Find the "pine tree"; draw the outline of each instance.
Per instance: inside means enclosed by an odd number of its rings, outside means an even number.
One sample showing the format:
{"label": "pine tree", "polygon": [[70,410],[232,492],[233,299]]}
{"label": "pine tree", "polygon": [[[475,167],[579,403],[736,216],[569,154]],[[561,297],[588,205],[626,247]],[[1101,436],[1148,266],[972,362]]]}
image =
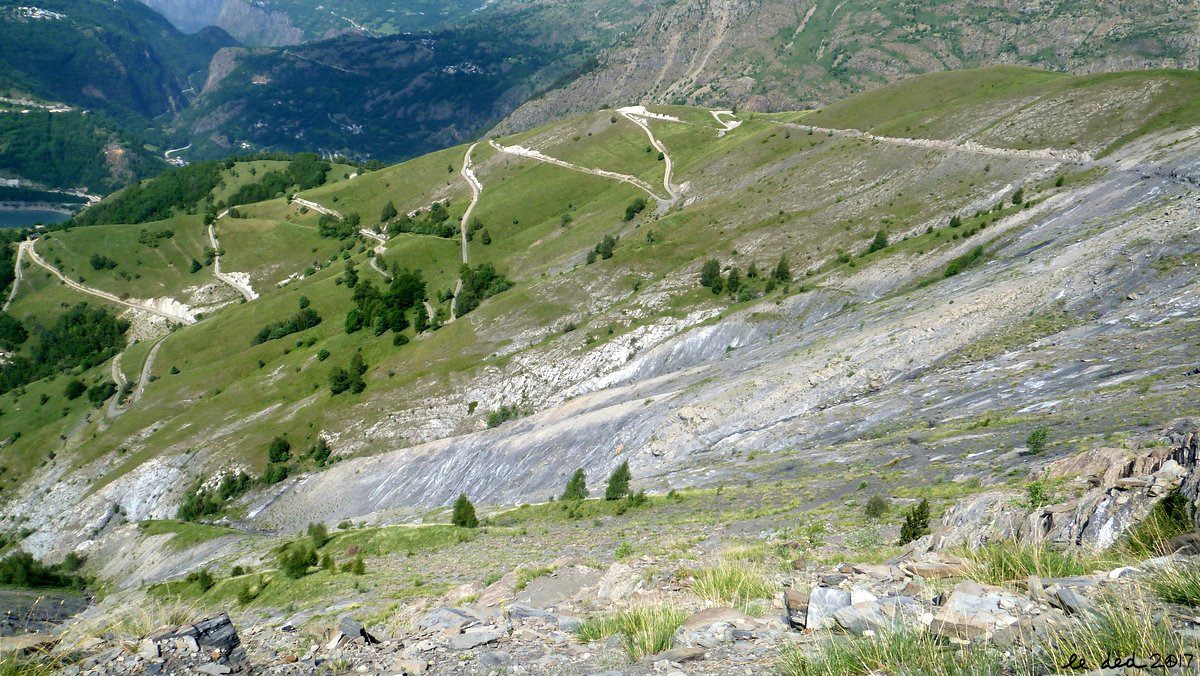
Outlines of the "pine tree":
{"label": "pine tree", "polygon": [[740,273],[737,267],[733,267],[729,272],[726,287],[730,295],[735,297],[741,285],[741,280]]}
{"label": "pine tree", "polygon": [[715,259],[708,259],[702,266],[700,273],[700,285],[711,288],[716,281],[720,279],[721,275],[720,270],[720,263]]}
{"label": "pine tree", "polygon": [[752,261],[746,273],[746,277],[751,279],[757,278],[759,273],[755,262]]}
{"label": "pine tree", "polygon": [[365,564],[361,555],[358,555],[353,561],[350,572],[355,575],[361,575],[365,574]]}
{"label": "pine tree", "polygon": [[566,501],[576,501],[586,499],[589,494],[586,484],[586,477],[583,469],[579,468],[574,473],[568,482],[563,492],[562,499]]}
{"label": "pine tree", "polygon": [[336,570],[336,566],[332,556],[328,553],[325,553],[321,560],[320,567],[324,570],[329,572],[333,572]]}
{"label": "pine tree", "polygon": [[396,217],[398,213],[392,201],[389,200],[384,206],[381,213],[380,220],[382,223],[386,223]]}
{"label": "pine tree", "polygon": [[605,493],[605,499],[610,501],[619,499],[629,494],[630,487],[631,473],[627,461],[624,461],[616,468],[610,476],[607,483]]}
{"label": "pine tree", "polygon": [[453,507],[452,522],[453,525],[466,528],[476,528],[478,524],[474,506],[464,493],[461,493],[455,502]]}
{"label": "pine tree", "polygon": [[923,499],[918,505],[906,511],[904,521],[901,527],[900,540],[899,544],[903,545],[918,539],[929,532],[930,516],[930,507],[927,499]]}
{"label": "pine tree", "polygon": [[773,272],[773,277],[776,281],[783,282],[790,282],[792,278],[786,255],[781,256]]}
{"label": "pine tree", "polygon": [[414,328],[417,333],[421,333],[425,331],[429,328],[429,317],[424,303],[418,304],[414,321]]}
{"label": "pine tree", "polygon": [[867,253],[871,253],[877,251],[887,248],[889,243],[887,233],[883,230],[878,230],[867,250]]}

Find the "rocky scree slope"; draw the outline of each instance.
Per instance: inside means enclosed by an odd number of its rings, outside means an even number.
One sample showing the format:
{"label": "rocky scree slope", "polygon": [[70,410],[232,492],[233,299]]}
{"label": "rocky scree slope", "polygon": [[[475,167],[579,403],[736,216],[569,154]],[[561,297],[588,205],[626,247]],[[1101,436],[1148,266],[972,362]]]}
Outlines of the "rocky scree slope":
{"label": "rocky scree slope", "polygon": [[[476,214],[500,236],[492,246],[471,241],[470,252],[512,272],[518,286],[397,352],[344,333],[335,318],[313,332],[342,359],[361,346],[374,367],[365,396],[332,398],[321,389],[327,369],[305,350],[274,357],[266,349],[226,346],[211,333],[251,335],[265,320],[261,310],[292,314],[293,293],[311,295],[328,317],[341,318],[349,292],[334,283],[340,264],[226,310],[164,341],[157,362],[183,366],[177,378],[150,384],[138,404],[72,456],[58,457],[7,499],[9,519],[36,528],[23,545],[45,556],[93,546],[122,519],[171,518],[193,478],[210,479],[239,467],[257,471],[270,436],[290,430],[297,449],[322,437],[348,459],[247,496],[244,515],[253,528],[291,531],[314,519],[408,519],[465,491],[479,502],[501,504],[547,499],[578,466],[597,478],[626,459],[647,489],[722,483],[746,452],[788,458],[788,474],[826,463],[862,460],[941,478],[994,478],[1024,466],[1021,444],[1030,427],[1048,424],[1062,442],[1157,424],[1146,414],[1185,415],[1194,407],[1197,200],[1194,127],[1174,124],[1139,132],[1148,116],[1126,115],[1124,105],[1158,108],[1177,81],[1137,75],[1119,83],[1144,95],[1112,97],[1110,79],[1080,82],[1075,101],[1096,101],[1088,115],[1111,120],[1077,141],[1104,157],[1072,162],[1022,151],[1029,137],[1052,147],[1071,147],[1052,117],[1006,141],[1002,132],[1016,105],[982,99],[943,108],[942,130],[980,110],[994,110],[985,153],[964,134],[948,145],[830,133],[839,123],[835,108],[820,114],[752,117],[724,136],[707,111],[667,107],[648,125],[673,158],[681,203],[663,216],[622,221],[618,211],[638,194],[634,187],[476,148],[474,171],[484,186]],[[663,171],[638,127],[606,111],[503,140],[586,166],[597,164],[661,182]],[[469,186],[445,168],[461,160],[461,148],[307,193],[308,200],[382,199],[408,175],[428,182],[422,193],[407,192],[413,208],[447,196],[460,209]],[[696,284],[699,263],[708,256],[766,271],[786,251],[799,277],[790,286],[732,305]],[[316,219],[279,199],[246,208],[251,222],[297,234]],[[416,359],[446,358],[479,358],[472,366],[407,378]],[[217,393],[184,359],[197,353],[229,367]],[[610,231],[622,235],[613,258],[587,266],[581,254]],[[573,220],[558,219],[571,206],[528,199],[560,185],[580,196]],[[533,410],[527,417],[487,430],[484,418],[504,404]],[[409,235],[389,240],[388,250],[402,263],[430,241]],[[864,243],[885,218],[895,244],[866,256]],[[982,245],[985,254],[951,277],[946,267]],[[948,228],[947,221],[958,214],[985,229]],[[446,241],[445,254],[457,269],[459,242]],[[563,322],[582,323],[585,332],[613,338],[586,339]],[[1019,185],[1029,203],[1012,204]],[[314,423],[305,440],[298,419]],[[1043,91],[1033,102],[1058,100]]]}

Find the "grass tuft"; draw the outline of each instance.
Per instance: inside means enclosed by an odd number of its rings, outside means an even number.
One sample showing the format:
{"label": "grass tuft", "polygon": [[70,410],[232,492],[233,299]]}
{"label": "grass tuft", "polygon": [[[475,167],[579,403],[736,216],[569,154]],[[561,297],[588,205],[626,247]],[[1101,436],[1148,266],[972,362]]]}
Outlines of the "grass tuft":
{"label": "grass tuft", "polygon": [[715,566],[702,569],[695,572],[692,590],[700,598],[718,603],[745,608],[754,600],[772,598],[776,591],[775,586],[768,580],[765,568],[760,564],[749,563],[743,560],[725,558]]}
{"label": "grass tuft", "polygon": [[1147,580],[1147,585],[1156,596],[1165,602],[1194,607],[1200,607],[1200,564],[1192,563],[1188,565],[1183,565],[1164,568],[1157,571]]}
{"label": "grass tuft", "polygon": [[999,657],[983,648],[971,645],[958,648],[941,642],[934,636],[907,631],[897,631],[870,638],[834,637],[822,643],[815,653],[810,654],[795,645],[784,648],[777,671],[784,676],[802,676],[836,674],[864,674],[889,673],[941,675],[998,674],[1002,671]]}
{"label": "grass tuft", "polygon": [[1051,549],[1044,545],[1028,545],[1008,540],[985,545],[976,550],[965,550],[960,554],[971,563],[968,577],[989,584],[1001,584],[1014,581],[1022,581],[1033,575],[1043,578],[1064,577],[1088,574],[1093,569],[1106,566],[1100,558],[1084,557]]}
{"label": "grass tuft", "polygon": [[647,606],[621,611],[611,615],[590,619],[582,623],[577,631],[578,638],[584,642],[601,640],[617,634],[621,635],[623,645],[629,657],[634,660],[661,652],[672,647],[675,632],[687,618],[687,613],[667,606]]}
{"label": "grass tuft", "polygon": [[1044,651],[1038,655],[1026,654],[1021,658],[1029,663],[1015,666],[1017,673],[1047,673],[1071,662],[1081,670],[1097,669],[1104,660],[1113,656],[1136,656],[1147,659],[1154,655],[1169,656],[1195,652],[1195,647],[1171,629],[1170,625],[1155,613],[1143,595],[1136,591],[1118,598],[1114,596],[1100,599],[1094,611],[1079,624],[1063,626],[1052,632],[1041,645]]}

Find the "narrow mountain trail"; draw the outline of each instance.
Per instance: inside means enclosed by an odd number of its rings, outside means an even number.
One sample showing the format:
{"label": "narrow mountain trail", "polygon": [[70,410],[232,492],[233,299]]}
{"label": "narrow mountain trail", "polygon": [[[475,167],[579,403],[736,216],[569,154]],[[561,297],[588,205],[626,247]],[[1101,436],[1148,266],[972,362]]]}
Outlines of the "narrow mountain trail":
{"label": "narrow mountain trail", "polygon": [[17,293],[20,284],[22,280],[22,269],[21,264],[24,253],[24,249],[19,243],[14,265],[14,279],[9,293],[0,311],[7,312]]}
{"label": "narrow mountain trail", "polygon": [[120,404],[121,393],[125,388],[128,381],[121,367],[121,363],[125,355],[124,351],[118,354],[111,363],[111,375],[117,386],[117,394],[110,398],[105,416],[109,419],[114,419],[127,411],[134,404],[140,400],[149,381],[154,362],[161,346],[169,333],[159,338],[151,348],[142,367],[138,380],[124,405]]}
{"label": "narrow mountain trail", "polygon": [[[470,218],[480,198],[483,187],[473,170],[471,155],[478,143],[473,143],[467,150],[464,156],[461,174],[468,184],[472,192],[472,199],[465,212],[460,223],[461,255],[463,265],[469,265],[469,257],[467,233],[470,226]],[[449,323],[457,320],[457,301],[462,289],[462,279],[460,275],[456,282],[451,301]],[[494,142],[490,143],[495,147],[500,147]]]}
{"label": "narrow mountain trail", "polygon": [[1097,160],[1088,153],[1072,150],[1049,148],[1033,150],[1003,148],[983,145],[973,141],[959,141],[882,136],[851,128],[829,128],[792,122],[783,122],[771,121],[775,124],[800,130],[846,138],[852,138],[902,146],[968,152],[976,154],[1017,158],[1031,160],[1046,160],[1084,165],[1091,164]]}
{"label": "narrow mountain trail", "polygon": [[125,353],[123,350],[112,359],[110,370],[112,378],[117,387],[117,392],[109,400],[106,412],[106,418],[113,419],[120,415],[127,407],[120,406],[120,401],[121,393],[126,385],[127,380],[121,367],[121,363]]}
{"label": "narrow mountain trail", "polygon": [[110,302],[137,310],[141,310],[172,321],[177,321],[188,325],[195,324],[197,320],[186,306],[173,299],[166,298],[160,303],[138,299],[124,300],[113,294],[78,283],[64,276],[59,270],[42,259],[34,249],[32,241],[28,240],[19,244],[33,262],[45,269],[68,286],[80,292],[101,298]]}
{"label": "narrow mountain trail", "polygon": [[655,193],[653,187],[644,180],[630,175],[594,168],[586,168],[521,146],[504,146],[492,141],[488,142],[498,151],[551,164],[575,171],[616,180],[630,184],[640,189],[659,202],[672,202],[672,198],[665,198]]}
{"label": "narrow mountain trail", "polygon": [[[254,291],[249,281],[249,275],[242,273],[224,273],[221,269],[221,256],[216,252],[213,261],[213,271],[216,278],[238,291],[247,302],[258,298],[259,294]],[[215,224],[209,224],[208,229],[209,240],[214,252],[220,251],[220,245],[215,233]],[[228,209],[218,216],[218,220],[228,214]]]}
{"label": "narrow mountain trail", "polygon": [[375,256],[369,258],[370,266],[388,281],[392,276],[379,265],[380,257],[386,253],[386,249],[385,245],[387,240],[386,236],[364,227],[360,229],[360,234],[367,238],[374,240],[378,243],[373,249]]}
{"label": "narrow mountain trail", "polygon": [[173,154],[185,151],[191,148],[192,144],[190,143],[183,147],[166,150],[164,153],[164,158],[169,159],[171,156]]}
{"label": "narrow mountain trail", "polygon": [[[722,137],[728,132],[736,128],[742,124],[742,120],[736,119],[735,114],[730,110],[709,110],[710,114],[721,127],[717,134],[718,137]],[[727,121],[722,119],[722,116],[726,116],[735,118]]]}
{"label": "narrow mountain trail", "polygon": [[292,203],[305,207],[318,212],[342,220],[342,215],[337,211],[323,206],[318,203],[299,197],[293,197]]}
{"label": "narrow mountain trail", "polygon": [[166,338],[168,334],[160,338],[151,348],[144,363],[137,383],[131,396],[131,404],[140,400],[148,383],[151,376],[151,372],[159,350]]}
{"label": "narrow mountain trail", "polygon": [[648,124],[647,119],[656,119],[675,122],[680,122],[679,118],[650,112],[643,105],[619,108],[616,112],[641,128],[648,138],[652,146],[662,154],[665,164],[663,186],[669,195],[669,202],[674,203],[682,195],[682,188],[672,183],[672,160],[664,145],[654,135]]}

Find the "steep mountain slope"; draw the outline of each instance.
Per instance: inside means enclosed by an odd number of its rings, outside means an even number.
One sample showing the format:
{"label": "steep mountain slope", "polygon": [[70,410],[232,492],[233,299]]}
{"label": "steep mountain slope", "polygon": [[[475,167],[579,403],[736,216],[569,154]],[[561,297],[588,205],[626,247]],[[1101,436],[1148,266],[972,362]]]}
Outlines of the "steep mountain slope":
{"label": "steep mountain slope", "polygon": [[198,32],[209,26],[221,28],[242,43],[248,45],[288,45],[305,41],[305,32],[294,25],[288,14],[241,0],[143,0],[146,5],[161,14],[180,30],[191,33]]}
{"label": "steep mountain slope", "polygon": [[145,149],[137,137],[120,129],[102,116],[75,110],[51,110],[24,105],[0,104],[0,169],[7,176],[49,188],[83,188],[94,193],[105,194],[130,182],[161,171],[165,166],[161,159]]}
{"label": "steep mountain slope", "polygon": [[277,50],[262,50],[232,54],[219,79],[212,79],[200,99],[174,122],[180,132],[194,140],[191,156],[223,155],[240,146],[258,149],[311,150],[393,161],[436,150],[473,137],[500,120],[519,104],[563,78],[571,77],[586,62],[587,46],[574,35],[546,39],[525,17],[437,33],[376,38],[349,36]]}
{"label": "steep mountain slope", "polygon": [[220,29],[208,28],[195,35],[183,35],[158,14],[132,0],[53,0],[33,6],[10,2],[0,5],[0,90],[5,98],[0,104],[0,172],[45,187],[70,189],[82,187],[102,194],[161,170],[162,134],[154,118],[171,115],[187,106],[196,76],[201,78],[216,50],[236,43]]}
{"label": "steep mountain slope", "polygon": [[1200,54],[1195,36],[1200,25],[1200,10],[1192,3],[1109,2],[1083,3],[1067,0],[1024,3],[997,0],[971,4],[957,1],[880,3],[857,0],[838,1],[808,0],[798,3],[682,0],[649,7],[644,22],[632,35],[613,44],[598,58],[602,66],[566,87],[526,104],[501,127],[501,131],[520,129],[568,114],[591,110],[618,96],[656,103],[680,103],[759,110],[783,110],[820,105],[852,93],[918,73],[999,64],[1023,64],[1078,73],[1150,67],[1196,68]]}
{"label": "steep mountain slope", "polygon": [[[47,555],[102,536],[118,512],[131,520],[173,517],[194,482],[237,469],[270,477],[232,509],[255,528],[292,530],[313,519],[406,518],[464,492],[487,503],[509,504],[553,495],[577,466],[598,477],[626,459],[646,487],[719,484],[752,452],[791,475],[830,461],[872,462],[914,472],[947,456],[997,478],[1026,461],[1012,450],[1033,426],[1050,425],[1062,443],[1157,425],[1160,418],[1194,414],[1194,329],[1197,190],[1196,74],[1170,71],[1077,77],[1005,68],[922,77],[818,111],[733,117],[687,107],[625,108],[589,114],[517,135],[440,151],[403,164],[221,213],[214,224],[225,272],[243,274],[258,298],[225,306],[157,342],[142,396],[114,419],[62,398],[60,382],[40,381],[2,395],[5,515],[34,529],[22,546]],[[8,312],[22,321],[48,325],[61,303],[84,299],[78,287],[64,288],[41,265],[27,270]],[[44,264],[82,270],[94,252],[79,228],[24,247]],[[118,365],[130,378],[164,323],[126,306],[138,339]],[[706,259],[718,261],[720,293],[698,283]],[[89,385],[109,377],[103,364],[79,376]],[[288,439],[290,451],[267,453],[276,436]],[[203,225],[182,219],[189,241]]]}
{"label": "steep mountain slope", "polygon": [[181,110],[187,105],[190,76],[205,71],[216,50],[236,43],[220,29],[209,29],[192,36],[183,35],[157,14],[133,0],[51,0],[34,7],[17,6],[16,2],[0,7],[0,62],[7,66],[0,85],[46,99],[101,110],[123,122],[140,121]]}

